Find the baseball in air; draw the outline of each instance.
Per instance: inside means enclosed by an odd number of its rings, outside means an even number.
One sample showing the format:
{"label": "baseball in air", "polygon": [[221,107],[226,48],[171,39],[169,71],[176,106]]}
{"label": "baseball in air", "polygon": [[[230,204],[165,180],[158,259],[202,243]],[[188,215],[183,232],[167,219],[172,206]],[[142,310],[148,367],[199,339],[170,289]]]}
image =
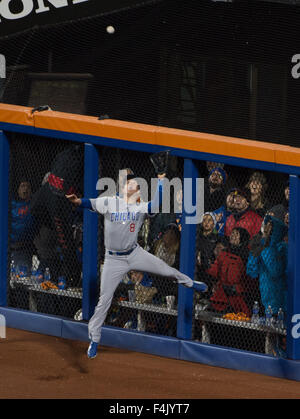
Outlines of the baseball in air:
{"label": "baseball in air", "polygon": [[107,25],[106,30],[108,34],[112,34],[115,33],[115,28],[112,26],[108,26]]}

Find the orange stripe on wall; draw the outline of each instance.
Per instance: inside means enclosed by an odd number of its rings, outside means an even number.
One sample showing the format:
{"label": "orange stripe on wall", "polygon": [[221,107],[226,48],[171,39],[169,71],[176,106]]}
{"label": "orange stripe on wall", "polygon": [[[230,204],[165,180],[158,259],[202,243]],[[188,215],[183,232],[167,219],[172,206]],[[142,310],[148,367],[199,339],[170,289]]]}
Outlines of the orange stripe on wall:
{"label": "orange stripe on wall", "polygon": [[20,106],[5,104],[0,103],[0,121],[13,124],[17,124],[29,126],[34,126],[34,121],[33,116],[31,113],[31,109],[33,108],[28,108]]}
{"label": "orange stripe on wall", "polygon": [[112,138],[116,139],[153,144],[155,143],[155,135],[156,127],[142,124],[130,123],[124,121],[110,120],[99,120],[95,117],[84,116],[52,111],[46,111],[34,114],[35,127],[40,128],[56,130],[88,135]]}
{"label": "orange stripe on wall", "polygon": [[99,120],[95,117],[52,111],[37,112],[32,115],[31,108],[5,104],[0,104],[0,121],[13,124],[32,126],[43,129],[75,133],[85,135],[108,138],[107,145],[109,146],[109,138],[142,143],[160,145],[166,147],[174,148],[247,159],[287,165],[300,166],[300,148],[285,146],[257,141],[204,133],[161,127],[150,125],[114,120]]}
{"label": "orange stripe on wall", "polygon": [[274,145],[257,141],[245,140],[232,137],[228,137],[217,135],[202,133],[181,130],[164,128],[159,127],[157,134],[157,144],[164,146],[169,146],[186,149],[194,151],[216,154],[241,158],[271,162],[275,161]]}

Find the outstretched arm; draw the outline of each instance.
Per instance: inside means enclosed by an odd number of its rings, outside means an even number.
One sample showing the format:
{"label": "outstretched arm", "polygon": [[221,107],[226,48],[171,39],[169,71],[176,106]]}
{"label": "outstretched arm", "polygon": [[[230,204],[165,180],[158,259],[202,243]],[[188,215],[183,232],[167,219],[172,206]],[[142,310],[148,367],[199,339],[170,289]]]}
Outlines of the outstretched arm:
{"label": "outstretched arm", "polygon": [[86,198],[79,198],[74,194],[70,195],[65,195],[68,200],[74,205],[78,207],[91,209],[92,211],[92,207],[91,200]]}

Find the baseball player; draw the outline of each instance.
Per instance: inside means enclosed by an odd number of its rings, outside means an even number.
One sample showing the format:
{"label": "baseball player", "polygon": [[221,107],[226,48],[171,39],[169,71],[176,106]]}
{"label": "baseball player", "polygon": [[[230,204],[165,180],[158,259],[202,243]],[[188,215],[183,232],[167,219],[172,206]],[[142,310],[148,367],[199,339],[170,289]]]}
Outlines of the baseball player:
{"label": "baseball player", "polygon": [[144,221],[146,215],[157,211],[162,201],[163,181],[165,174],[160,174],[154,199],[149,202],[140,202],[139,195],[139,186],[133,174],[126,177],[121,196],[107,197],[99,197],[95,199],[80,199],[74,194],[66,196],[72,204],[95,211],[104,216],[105,257],[101,280],[100,298],[88,325],[88,330],[90,342],[87,354],[89,358],[96,358],[97,350],[101,335],[101,329],[112,301],[114,293],[125,274],[132,270],[150,273],[176,279],[178,283],[190,288],[194,288],[197,292],[204,292],[208,289],[206,283],[194,281],[186,275],[168,265],[164,261],[149,253],[137,244],[138,233]]}

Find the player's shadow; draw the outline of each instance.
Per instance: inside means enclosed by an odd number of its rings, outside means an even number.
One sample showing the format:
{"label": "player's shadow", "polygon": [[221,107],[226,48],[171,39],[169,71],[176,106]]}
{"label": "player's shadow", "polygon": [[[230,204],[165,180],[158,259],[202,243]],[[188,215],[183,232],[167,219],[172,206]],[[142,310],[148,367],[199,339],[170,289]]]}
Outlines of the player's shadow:
{"label": "player's shadow", "polygon": [[66,360],[69,365],[81,374],[88,374],[89,370],[86,364],[87,358],[86,352],[87,348],[83,348],[83,342],[72,341],[72,340],[61,339],[58,343],[56,341],[54,346],[52,344],[53,349],[64,359]]}

